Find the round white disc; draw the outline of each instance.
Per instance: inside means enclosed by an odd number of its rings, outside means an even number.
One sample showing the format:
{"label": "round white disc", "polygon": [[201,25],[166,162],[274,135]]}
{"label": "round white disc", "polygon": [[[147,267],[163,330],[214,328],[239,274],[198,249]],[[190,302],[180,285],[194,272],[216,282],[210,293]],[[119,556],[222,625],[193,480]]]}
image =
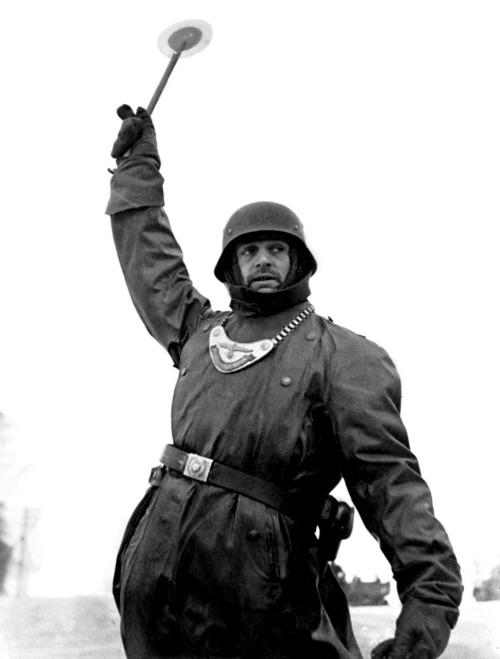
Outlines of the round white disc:
{"label": "round white disc", "polygon": [[202,50],[210,43],[212,36],[212,28],[208,23],[202,20],[187,20],[172,25],[162,32],[158,39],[158,46],[160,51],[167,57],[171,57],[183,47],[180,57],[188,57],[198,53]]}

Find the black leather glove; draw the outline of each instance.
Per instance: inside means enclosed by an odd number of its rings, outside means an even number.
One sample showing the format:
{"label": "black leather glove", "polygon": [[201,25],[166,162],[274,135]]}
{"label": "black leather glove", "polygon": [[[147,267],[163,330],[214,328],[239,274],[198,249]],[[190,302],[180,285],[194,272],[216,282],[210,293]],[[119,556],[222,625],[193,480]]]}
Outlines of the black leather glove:
{"label": "black leather glove", "polygon": [[410,600],[405,603],[396,623],[396,629],[395,638],[384,641],[378,645],[372,650],[371,659],[435,659],[443,653],[448,643],[452,626],[446,614],[446,609],[435,605],[427,605],[423,602],[415,600]]}
{"label": "black leather glove", "polygon": [[122,125],[113,146],[111,153],[111,157],[115,158],[119,164],[124,158],[134,156],[150,157],[156,161],[158,167],[160,167],[160,158],[158,152],[155,130],[152,120],[150,116],[145,109],[139,107],[135,114],[129,105],[122,105],[117,110],[118,116],[123,120]]}

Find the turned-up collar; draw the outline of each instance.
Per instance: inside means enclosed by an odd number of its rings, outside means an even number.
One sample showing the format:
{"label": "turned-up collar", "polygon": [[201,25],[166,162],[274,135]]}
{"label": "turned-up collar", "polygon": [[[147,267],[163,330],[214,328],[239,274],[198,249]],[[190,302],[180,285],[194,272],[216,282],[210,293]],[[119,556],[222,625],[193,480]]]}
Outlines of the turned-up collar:
{"label": "turned-up collar", "polygon": [[231,284],[227,285],[231,298],[230,305],[233,311],[242,313],[248,316],[269,316],[286,310],[306,301],[310,293],[309,281],[310,275],[307,276],[295,284],[285,289],[270,293],[260,293],[248,287],[238,286]]}

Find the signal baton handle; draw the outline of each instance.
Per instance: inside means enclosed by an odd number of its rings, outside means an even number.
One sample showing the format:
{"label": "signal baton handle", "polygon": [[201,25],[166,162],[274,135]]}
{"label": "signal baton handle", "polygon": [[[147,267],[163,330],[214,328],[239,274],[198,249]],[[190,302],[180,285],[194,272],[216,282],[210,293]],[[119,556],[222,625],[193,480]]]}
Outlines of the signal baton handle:
{"label": "signal baton handle", "polygon": [[182,42],[180,49],[174,53],[170,59],[169,63],[153,95],[146,109],[149,115],[151,115],[157,103],[161,96],[169,78],[186,45],[186,42]]}

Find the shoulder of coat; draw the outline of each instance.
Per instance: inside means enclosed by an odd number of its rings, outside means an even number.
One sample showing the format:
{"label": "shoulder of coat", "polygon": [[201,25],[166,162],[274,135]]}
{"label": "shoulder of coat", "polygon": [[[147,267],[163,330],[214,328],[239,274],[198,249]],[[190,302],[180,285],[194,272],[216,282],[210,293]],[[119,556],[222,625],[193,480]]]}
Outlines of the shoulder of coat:
{"label": "shoulder of coat", "polygon": [[200,316],[200,320],[198,328],[200,330],[203,332],[208,332],[215,326],[221,323],[225,320],[231,315],[232,311],[215,311],[211,309],[205,309]]}
{"label": "shoulder of coat", "polygon": [[340,325],[335,322],[331,316],[324,317],[316,314],[317,317],[324,328],[326,332],[334,336],[344,337],[348,338],[348,337],[366,340],[368,340],[365,335],[363,335]]}
{"label": "shoulder of coat", "polygon": [[356,353],[367,356],[371,354],[374,358],[376,355],[383,356],[386,352],[384,348],[372,340],[365,336],[343,326],[336,324],[331,317],[325,317],[315,314],[321,327],[321,335],[332,343],[332,349],[336,352]]}

